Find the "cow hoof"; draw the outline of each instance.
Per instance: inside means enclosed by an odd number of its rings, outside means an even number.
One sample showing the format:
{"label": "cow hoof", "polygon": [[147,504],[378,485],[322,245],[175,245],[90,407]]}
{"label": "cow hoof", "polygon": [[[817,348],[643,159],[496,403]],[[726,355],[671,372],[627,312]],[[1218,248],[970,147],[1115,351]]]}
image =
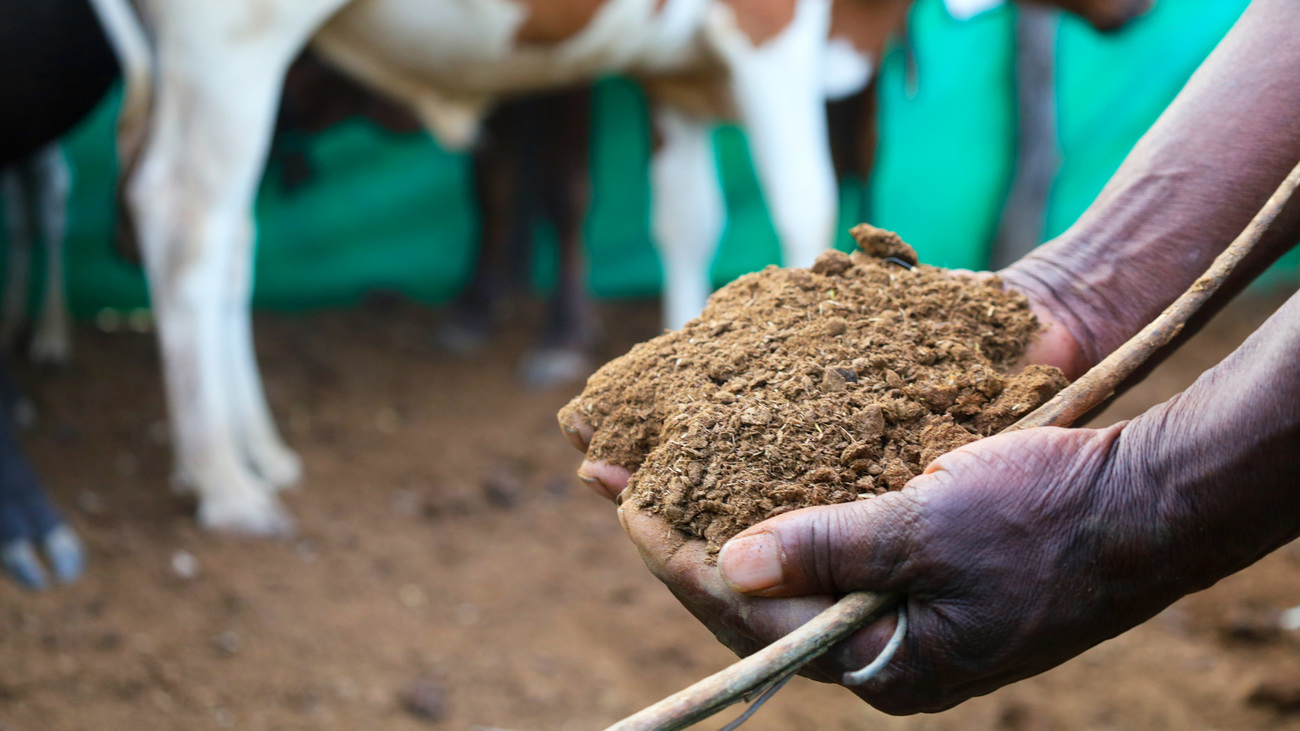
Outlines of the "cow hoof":
{"label": "cow hoof", "polygon": [[[50,530],[40,542],[41,549],[56,580],[60,583],[71,583],[82,575],[85,563],[84,552],[80,539],[68,525],[60,523]],[[48,582],[45,569],[38,555],[38,550],[32,540],[25,538],[4,541],[0,548],[0,561],[6,572],[22,586],[35,590],[46,588]]]}
{"label": "cow hoof", "polygon": [[264,443],[252,451],[250,458],[254,471],[275,491],[287,489],[298,484],[302,476],[302,463],[298,455],[292,450],[282,445],[273,445]]}
{"label": "cow hoof", "polygon": [[0,561],[3,565],[6,572],[23,587],[35,590],[43,589],[48,585],[45,573],[32,542],[25,538],[5,543],[0,549]]}
{"label": "cow hoof", "polygon": [[84,571],[85,561],[85,551],[79,536],[67,524],[60,524],[46,536],[43,542],[44,550],[57,580],[63,583],[69,583],[79,578]]}
{"label": "cow hoof", "polygon": [[437,327],[434,332],[434,343],[437,348],[445,352],[461,357],[467,357],[480,353],[487,345],[490,335],[488,328],[455,320],[448,320]]}
{"label": "cow hoof", "polygon": [[526,387],[534,389],[543,389],[555,387],[583,380],[592,373],[592,365],[588,356],[583,350],[574,348],[552,347],[533,350],[526,354],[520,363],[519,378]]}
{"label": "cow hoof", "polygon": [[288,537],[294,534],[294,524],[288,513],[273,495],[250,490],[238,494],[201,500],[198,512],[198,521],[203,528],[217,532],[239,535],[266,537]]}

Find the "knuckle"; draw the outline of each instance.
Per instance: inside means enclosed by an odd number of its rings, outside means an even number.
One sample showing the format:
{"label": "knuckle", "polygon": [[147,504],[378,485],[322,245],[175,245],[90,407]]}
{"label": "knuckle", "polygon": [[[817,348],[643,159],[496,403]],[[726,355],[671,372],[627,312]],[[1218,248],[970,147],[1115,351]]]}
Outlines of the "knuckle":
{"label": "knuckle", "polygon": [[799,522],[782,526],[782,546],[786,562],[809,583],[831,592],[889,588],[897,569],[906,560],[913,544],[912,537],[923,521],[917,503],[899,493],[889,493],[869,500],[790,513],[790,520]]}

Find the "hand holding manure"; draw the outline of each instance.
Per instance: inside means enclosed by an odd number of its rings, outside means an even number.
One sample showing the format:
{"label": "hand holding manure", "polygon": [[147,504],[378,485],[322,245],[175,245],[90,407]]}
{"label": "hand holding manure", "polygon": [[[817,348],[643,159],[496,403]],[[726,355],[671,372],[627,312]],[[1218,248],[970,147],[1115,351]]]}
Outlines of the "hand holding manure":
{"label": "hand holding manure", "polygon": [[738,279],[715,294],[702,314],[683,328],[637,346],[593,375],[584,392],[561,411],[560,424],[586,444],[589,461],[620,467],[630,472],[623,508],[655,516],[669,525],[676,542],[704,541],[710,562],[727,539],[759,522],[800,508],[865,500],[901,488],[937,456],[1000,430],[1053,396],[1067,381],[1055,367],[1031,365],[1015,376],[1009,372],[1040,328],[1024,296],[1003,290],[1000,280],[953,277],[942,269],[916,264],[916,253],[893,233],[863,225],[852,230],[860,249],[851,255],[827,250],[810,270],[770,268]]}

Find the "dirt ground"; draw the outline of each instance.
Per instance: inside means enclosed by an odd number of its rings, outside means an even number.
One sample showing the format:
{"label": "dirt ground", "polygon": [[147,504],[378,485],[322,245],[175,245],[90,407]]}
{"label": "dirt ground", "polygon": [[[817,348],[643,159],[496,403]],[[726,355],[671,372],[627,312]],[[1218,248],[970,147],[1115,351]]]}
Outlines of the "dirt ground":
{"label": "dirt ground", "polygon": [[[79,329],[75,365],[63,373],[21,373],[44,417],[26,440],[34,460],[89,547],[89,573],[76,585],[34,595],[0,582],[0,730],[48,729],[598,729],[727,664],[730,655],[645,571],[607,503],[590,495],[572,476],[579,457],[557,433],[553,414],[576,390],[532,393],[513,385],[510,373],[530,330],[519,325],[481,356],[459,361],[433,351],[430,332],[436,314],[414,305],[388,303],[348,312],[258,316],[257,336],[269,393],[286,435],[306,459],[304,487],[286,498],[299,523],[299,537],[286,541],[233,540],[203,534],[194,526],[189,502],[172,494],[156,354],[151,336]],[[1269,630],[1253,618],[1300,603],[1300,551],[1290,547],[1054,671],[935,716],[901,719],[882,716],[839,689],[797,679],[749,723],[748,729],[1300,729],[1300,716],[1247,701],[1261,682],[1279,685],[1278,702],[1300,708],[1300,634]],[[1103,421],[1127,417],[1175,392],[1237,344],[1280,300],[1240,302],[1163,369],[1108,412]],[[611,356],[653,333],[654,304],[606,307]]]}

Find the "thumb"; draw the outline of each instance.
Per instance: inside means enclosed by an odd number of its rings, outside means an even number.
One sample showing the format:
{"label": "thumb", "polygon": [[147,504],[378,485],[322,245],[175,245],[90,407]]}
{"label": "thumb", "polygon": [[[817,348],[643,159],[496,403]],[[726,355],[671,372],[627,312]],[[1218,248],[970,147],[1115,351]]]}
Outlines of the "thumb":
{"label": "thumb", "polygon": [[717,560],[722,577],[735,591],[765,597],[781,597],[845,593],[858,590],[891,591],[903,590],[901,571],[911,552],[919,514],[914,490],[907,489],[856,502],[796,510],[760,523],[740,533],[723,546]]}

